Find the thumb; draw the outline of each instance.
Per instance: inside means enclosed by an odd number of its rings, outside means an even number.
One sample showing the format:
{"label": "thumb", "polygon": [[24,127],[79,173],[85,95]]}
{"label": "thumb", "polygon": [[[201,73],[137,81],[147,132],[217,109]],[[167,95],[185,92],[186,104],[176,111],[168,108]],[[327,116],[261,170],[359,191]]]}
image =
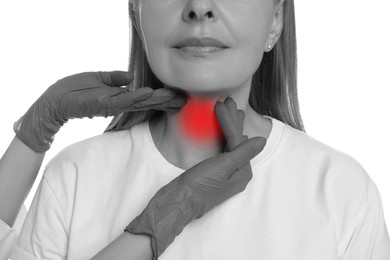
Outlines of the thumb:
{"label": "thumb", "polygon": [[104,71],[94,72],[101,82],[108,86],[115,87],[119,87],[127,85],[131,83],[133,79],[133,76],[128,73],[130,72],[124,71],[114,70],[116,71],[110,71],[108,72]]}
{"label": "thumb", "polygon": [[263,137],[254,137],[250,139],[245,141],[236,147],[230,152],[227,153],[228,156],[230,160],[229,159],[230,166],[236,169],[238,169],[244,166],[252,159],[262,151],[266,143],[266,139]]}

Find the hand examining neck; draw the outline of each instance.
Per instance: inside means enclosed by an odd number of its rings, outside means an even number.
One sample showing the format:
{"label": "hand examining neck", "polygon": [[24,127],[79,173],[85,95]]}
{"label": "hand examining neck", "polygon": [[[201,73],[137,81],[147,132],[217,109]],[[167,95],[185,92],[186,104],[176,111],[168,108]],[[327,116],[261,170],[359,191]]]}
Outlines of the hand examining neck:
{"label": "hand examining neck", "polygon": [[[228,93],[207,93],[199,94],[186,92],[187,102],[179,112],[170,112],[164,113],[161,117],[150,120],[149,124],[152,137],[155,144],[162,155],[172,164],[185,170],[190,168],[201,161],[214,156],[223,152],[224,150],[225,139],[222,133],[214,111],[214,107],[217,101],[224,102],[227,97],[231,96],[237,105],[237,109],[245,111],[245,118],[243,130],[243,134],[249,137],[259,136],[268,137],[267,131],[271,129],[269,119],[263,118],[250,107],[248,102],[250,87],[249,83],[236,90]],[[258,125],[260,120],[263,125],[263,131],[252,122],[257,121]]]}

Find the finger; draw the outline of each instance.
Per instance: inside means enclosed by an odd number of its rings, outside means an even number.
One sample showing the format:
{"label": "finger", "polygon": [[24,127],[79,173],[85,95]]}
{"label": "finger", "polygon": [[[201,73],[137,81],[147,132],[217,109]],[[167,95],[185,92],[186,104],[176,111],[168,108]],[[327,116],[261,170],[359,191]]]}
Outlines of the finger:
{"label": "finger", "polygon": [[231,181],[235,181],[242,180],[240,181],[246,180],[250,180],[252,176],[252,170],[250,162],[244,165],[244,166],[237,170],[231,175],[230,179]]}
{"label": "finger", "polygon": [[245,114],[243,110],[239,110],[237,111],[239,130],[241,132],[243,132],[243,128],[244,122]]}
{"label": "finger", "polygon": [[228,97],[224,102],[227,108],[229,109],[230,113],[231,116],[239,131],[240,132],[244,131],[243,130],[243,126],[240,119],[238,115],[237,105],[235,101],[234,101],[232,97]]}
{"label": "finger", "polygon": [[150,93],[149,90],[143,90],[143,88],[141,88],[139,93],[133,92],[127,93],[126,96],[124,94],[121,98],[121,106],[122,108],[131,109],[131,108],[138,109],[148,109],[153,105],[167,102],[171,101],[174,97],[175,96],[167,95],[161,95],[157,96],[153,90]]}
{"label": "finger", "polygon": [[109,86],[114,87],[118,87],[127,85],[131,83],[133,79],[133,75],[126,71],[121,71],[117,70],[115,71],[111,71],[107,72],[103,71],[96,72],[94,73],[98,79],[106,85]]}
{"label": "finger", "polygon": [[235,148],[239,145],[244,141],[245,141],[244,137],[241,135],[237,135],[233,136],[230,136],[226,138],[227,148],[227,149],[229,152],[234,150],[234,148]]}
{"label": "finger", "polygon": [[232,97],[228,97],[224,102],[226,106],[230,111],[232,116],[234,116],[233,120],[234,119],[236,119],[237,115],[237,105],[233,99]]}
{"label": "finger", "polygon": [[176,113],[180,111],[180,108],[171,108],[167,107],[169,108],[158,109],[161,110],[165,112]]}
{"label": "finger", "polygon": [[135,109],[140,110],[144,110],[155,109],[162,105],[163,104],[172,100],[174,97],[167,96],[163,96],[157,97],[153,95],[152,96],[145,100],[140,101],[135,103],[132,107]]}
{"label": "finger", "polygon": [[252,169],[250,164],[249,162],[240,169],[234,172],[231,176],[229,180],[230,183],[233,183],[233,185],[231,184],[236,190],[237,193],[240,192],[244,191],[249,183],[253,177]]}
{"label": "finger", "polygon": [[152,88],[148,87],[141,87],[131,92],[133,99],[133,100],[137,102],[140,101],[144,100],[152,96],[154,90]]}
{"label": "finger", "polygon": [[[174,112],[180,111],[180,109],[187,101],[185,97],[180,95],[177,96],[172,99],[171,95],[153,96],[155,91],[148,97],[144,98],[143,94],[142,96],[138,96],[135,101],[132,95],[135,92],[132,92],[120,95],[117,97],[112,97],[108,106],[115,111],[111,112],[117,114],[132,111],[144,111],[153,109],[157,110],[161,110],[165,111]],[[144,95],[150,95],[148,93]],[[141,100],[142,97],[145,100]],[[141,88],[140,91],[144,88]]]}
{"label": "finger", "polygon": [[[248,136],[246,135],[243,136],[241,135],[237,136],[234,136],[228,137],[226,143],[224,152],[229,152],[231,151],[240,144],[245,141],[248,140]],[[232,147],[229,147],[229,143],[230,145]]]}
{"label": "finger", "polygon": [[224,104],[218,101],[217,101],[214,109],[219,123],[226,139],[228,147],[230,151],[234,149],[240,142],[238,142],[239,138],[233,138],[242,136],[242,132],[240,132],[233,120],[228,110]]}
{"label": "finger", "polygon": [[169,111],[171,110],[176,111],[176,110],[180,111],[181,107],[187,102],[187,100],[182,98],[178,99],[179,98],[174,98],[173,100],[169,100],[165,102],[158,104],[154,104],[148,105],[147,103],[143,102],[138,102],[132,109],[137,110],[135,111],[142,110],[152,110],[150,109],[156,110]]}
{"label": "finger", "polygon": [[217,117],[219,123],[221,127],[226,138],[230,136],[234,136],[239,134],[239,132],[236,126],[232,121],[233,121],[228,109],[227,109],[226,105],[218,101],[217,101],[215,106],[214,111]]}
{"label": "finger", "polygon": [[228,162],[227,162],[231,168],[238,169],[242,168],[245,165],[252,159],[262,151],[266,143],[266,139],[262,137],[254,137],[245,141],[239,145],[232,151],[225,154],[228,158]]}
{"label": "finger", "polygon": [[243,191],[245,189],[248,183],[249,183],[253,176],[252,170],[250,162],[249,162],[234,172],[233,173],[230,177],[230,181],[234,183],[238,183],[238,185],[244,185],[242,186],[241,186]]}
{"label": "finger", "polygon": [[148,98],[152,95],[153,91],[151,88],[143,87],[145,88],[141,88],[134,91],[130,91],[126,89],[120,88],[109,88],[111,94],[106,103],[107,107],[113,109],[113,110],[126,108],[134,106],[136,103]]}
{"label": "finger", "polygon": [[163,103],[158,104],[146,105],[148,104],[144,102],[140,102],[135,105],[132,109],[136,111],[143,110],[149,110],[153,109],[154,110],[171,111],[176,112],[176,111],[180,111],[181,107],[183,107],[185,103],[186,105],[187,100],[184,98],[177,98],[177,97],[172,100],[169,100]]}
{"label": "finger", "polygon": [[243,125],[245,117],[245,112],[242,110],[238,110],[238,116],[241,123]]}
{"label": "finger", "polygon": [[[247,167],[251,167],[250,166],[249,162],[246,164],[241,168],[232,173],[231,178],[232,181],[235,181],[243,175],[247,174],[249,173],[245,173],[249,170],[251,170],[252,169]],[[240,142],[243,142],[248,140],[248,136],[246,135],[243,136],[243,141]]]}
{"label": "finger", "polygon": [[164,110],[167,108],[172,108],[179,109],[184,106],[187,102],[187,98],[186,97],[181,95],[177,95],[176,97],[171,100],[167,101],[167,102],[150,106],[153,109]]}
{"label": "finger", "polygon": [[[163,88],[159,89],[157,89],[153,91],[153,95],[146,99],[141,102],[139,102],[135,105],[137,109],[139,108],[143,108],[150,109],[154,107],[153,109],[157,109],[160,104],[163,108],[165,106],[161,104],[164,104],[168,102],[173,101],[173,103],[178,102],[183,102],[183,97],[182,95],[178,95],[175,91]],[[182,101],[176,101],[176,99],[180,99]]]}
{"label": "finger", "polygon": [[154,94],[156,97],[161,96],[165,96],[163,97],[168,96],[175,97],[178,93],[176,91],[166,88],[159,88],[154,90]]}

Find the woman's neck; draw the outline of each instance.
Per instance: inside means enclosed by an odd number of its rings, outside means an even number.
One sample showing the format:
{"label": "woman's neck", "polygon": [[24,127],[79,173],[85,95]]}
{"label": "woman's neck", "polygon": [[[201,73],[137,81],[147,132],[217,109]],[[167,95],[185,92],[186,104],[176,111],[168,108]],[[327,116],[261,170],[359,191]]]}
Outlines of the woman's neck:
{"label": "woman's neck", "polygon": [[[218,100],[223,102],[229,95],[237,103],[237,109],[242,109],[245,113],[245,117],[243,129],[243,134],[250,138],[254,136],[263,136],[267,138],[271,127],[270,120],[262,117],[258,114],[250,107],[248,102],[250,86],[247,86],[227,95],[209,96],[200,98],[199,96],[188,94],[187,102],[178,113],[168,112],[164,113],[163,116],[154,119],[149,122],[150,129],[153,140],[160,153],[171,163],[176,166],[186,170],[206,159],[215,156],[224,151],[224,138],[216,118],[214,111],[215,102]],[[259,119],[262,123],[259,130]]]}

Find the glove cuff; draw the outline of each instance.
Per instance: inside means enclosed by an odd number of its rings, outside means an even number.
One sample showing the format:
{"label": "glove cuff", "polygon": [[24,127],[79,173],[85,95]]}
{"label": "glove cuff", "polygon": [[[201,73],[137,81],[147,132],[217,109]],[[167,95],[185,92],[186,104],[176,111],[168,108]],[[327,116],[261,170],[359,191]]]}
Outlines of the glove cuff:
{"label": "glove cuff", "polygon": [[33,105],[19,120],[14,123],[13,129],[17,137],[26,145],[31,149],[37,152],[45,152],[50,149],[52,143],[54,139],[54,136],[59,130],[62,125],[68,121],[66,120],[60,123],[50,123],[52,122],[51,118],[43,113],[39,113],[38,109]]}
{"label": "glove cuff", "polygon": [[124,231],[127,232],[134,234],[142,234],[147,235],[152,238],[151,239],[152,256],[152,260],[158,260],[159,255],[160,256],[162,252],[159,253],[159,249],[161,252],[161,249],[158,245],[156,236],[154,234],[156,233],[153,218],[153,213],[149,212],[151,211],[149,207],[148,207],[138,216],[126,227]]}
{"label": "glove cuff", "polygon": [[176,179],[159,190],[149,203],[142,213],[138,216],[126,227],[124,231],[136,234],[145,234],[151,236],[151,245],[153,253],[153,260],[158,260],[158,258],[174,240],[176,236],[180,234],[186,225],[194,219],[194,214],[193,203],[189,195],[190,189],[185,186],[180,185]]}

